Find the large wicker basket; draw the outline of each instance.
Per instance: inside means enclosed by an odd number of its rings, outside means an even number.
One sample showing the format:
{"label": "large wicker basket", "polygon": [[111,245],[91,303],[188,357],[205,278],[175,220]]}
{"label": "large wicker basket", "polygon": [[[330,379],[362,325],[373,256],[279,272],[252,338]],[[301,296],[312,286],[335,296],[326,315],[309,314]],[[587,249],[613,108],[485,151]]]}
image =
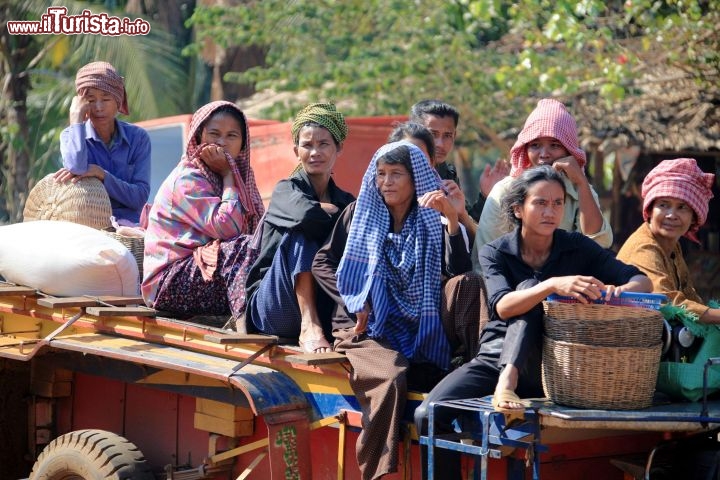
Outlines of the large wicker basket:
{"label": "large wicker basket", "polygon": [[663,316],[657,311],[649,308],[571,303],[545,302],[542,380],[546,396],[556,403],[581,408],[614,409],[630,409],[645,408],[651,405],[655,387],[662,347]]}
{"label": "large wicker basket", "polygon": [[75,183],[71,182],[62,183],[54,181],[53,174],[48,174],[35,185],[28,195],[23,214],[24,221],[43,220],[59,220],[82,224],[97,229],[103,229],[111,226],[112,209],[109,197],[101,181],[93,177],[81,179]]}
{"label": "large wicker basket", "polygon": [[595,346],[553,340],[545,337],[543,347],[543,357],[542,380],[545,395],[555,403],[581,408],[589,408],[615,410],[639,409],[651,406],[656,383],[661,352],[661,343],[651,347],[617,347]]}

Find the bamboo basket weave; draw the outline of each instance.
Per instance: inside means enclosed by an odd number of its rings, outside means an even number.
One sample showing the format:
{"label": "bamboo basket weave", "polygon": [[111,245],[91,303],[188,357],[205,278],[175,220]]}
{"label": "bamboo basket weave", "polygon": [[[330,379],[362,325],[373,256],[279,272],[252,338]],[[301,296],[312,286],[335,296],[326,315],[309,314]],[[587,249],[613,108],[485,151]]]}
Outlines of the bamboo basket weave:
{"label": "bamboo basket weave", "polygon": [[27,199],[23,214],[23,221],[44,220],[59,220],[82,224],[97,229],[103,229],[111,226],[112,209],[109,197],[101,181],[96,178],[84,178],[75,183],[71,182],[62,183],[54,181],[53,174],[48,174],[36,184],[30,192]]}
{"label": "bamboo basket weave", "polygon": [[612,306],[593,304],[572,304],[556,302],[544,302],[545,315],[544,320],[545,335],[553,340],[607,347],[648,347],[653,346],[661,342],[663,329],[663,317],[658,311],[647,308]]}
{"label": "bamboo basket weave", "polygon": [[139,276],[139,280],[141,283],[143,276],[144,245],[144,237],[136,237],[124,236],[112,231],[103,230],[104,233],[122,243],[128,249],[135,259],[138,267]]}
{"label": "bamboo basket weave", "polygon": [[649,347],[617,347],[595,346],[553,340],[545,336],[543,347],[542,383],[546,396],[556,403],[581,408],[591,408],[613,410],[641,409],[651,406],[656,383],[661,352],[661,344]]}
{"label": "bamboo basket weave", "polygon": [[552,302],[545,302],[542,380],[545,395],[556,403],[580,408],[615,409],[619,410],[645,408],[651,405],[656,383],[662,346],[663,317],[658,311],[648,308]]}

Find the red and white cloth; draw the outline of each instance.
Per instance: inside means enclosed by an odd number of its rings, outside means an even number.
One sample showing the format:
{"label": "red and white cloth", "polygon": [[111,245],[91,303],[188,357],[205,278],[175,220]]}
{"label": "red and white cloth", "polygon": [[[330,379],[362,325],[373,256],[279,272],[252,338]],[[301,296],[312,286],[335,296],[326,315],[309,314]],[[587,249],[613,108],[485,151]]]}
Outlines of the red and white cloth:
{"label": "red and white cloth", "polygon": [[586,161],[586,155],[579,145],[576,123],[572,116],[561,102],[553,99],[542,99],[528,117],[523,128],[511,150],[511,176],[516,177],[532,165],[527,153],[526,145],[532,141],[544,137],[549,137],[557,139],[577,161],[580,167],[584,168]]}
{"label": "red and white cloth", "polygon": [[652,205],[655,199],[667,197],[683,200],[693,209],[696,215],[696,219],[691,226],[685,236],[694,241],[699,242],[696,233],[705,222],[707,218],[710,198],[713,198],[712,187],[715,175],[703,172],[699,167],[695,159],[691,158],[678,158],[680,159],[664,160],[649,172],[642,184],[643,210],[643,217],[646,222],[650,218]]}
{"label": "red and white cloth", "polygon": [[99,61],[101,62],[93,62],[84,66],[78,70],[75,81],[77,94],[82,96],[87,88],[95,88],[108,93],[113,96],[117,103],[119,111],[125,115],[129,115],[129,109],[127,101],[127,96],[124,84],[124,78],[118,74],[114,67],[110,63]]}

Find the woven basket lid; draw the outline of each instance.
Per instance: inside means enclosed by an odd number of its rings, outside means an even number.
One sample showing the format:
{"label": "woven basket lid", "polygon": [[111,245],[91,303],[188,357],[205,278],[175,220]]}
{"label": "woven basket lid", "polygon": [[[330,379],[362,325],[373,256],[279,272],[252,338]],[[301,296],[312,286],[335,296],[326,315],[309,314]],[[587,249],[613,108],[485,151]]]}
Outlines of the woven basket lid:
{"label": "woven basket lid", "polygon": [[23,213],[24,221],[43,220],[59,220],[72,222],[98,229],[104,229],[111,226],[112,209],[109,197],[101,181],[95,177],[84,178],[74,183],[70,182],[63,183],[54,181],[52,172],[40,180],[30,192]]}

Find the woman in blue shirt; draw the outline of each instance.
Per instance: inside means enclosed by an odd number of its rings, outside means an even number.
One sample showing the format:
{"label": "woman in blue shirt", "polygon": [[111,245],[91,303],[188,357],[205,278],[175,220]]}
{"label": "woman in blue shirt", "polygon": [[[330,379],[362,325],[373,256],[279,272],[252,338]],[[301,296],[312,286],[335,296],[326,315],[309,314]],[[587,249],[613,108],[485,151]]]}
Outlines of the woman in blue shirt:
{"label": "woman in blue shirt", "polygon": [[63,167],[53,177],[60,182],[75,181],[88,177],[96,177],[102,182],[109,196],[113,214],[118,219],[133,224],[139,222],[141,212],[148,199],[150,187],[151,149],[149,135],[141,128],[116,119],[117,113],[129,114],[123,79],[108,62],[93,62],[81,68],[76,75],[76,96],[71,103],[69,119],[71,124],[61,133],[60,142]]}

